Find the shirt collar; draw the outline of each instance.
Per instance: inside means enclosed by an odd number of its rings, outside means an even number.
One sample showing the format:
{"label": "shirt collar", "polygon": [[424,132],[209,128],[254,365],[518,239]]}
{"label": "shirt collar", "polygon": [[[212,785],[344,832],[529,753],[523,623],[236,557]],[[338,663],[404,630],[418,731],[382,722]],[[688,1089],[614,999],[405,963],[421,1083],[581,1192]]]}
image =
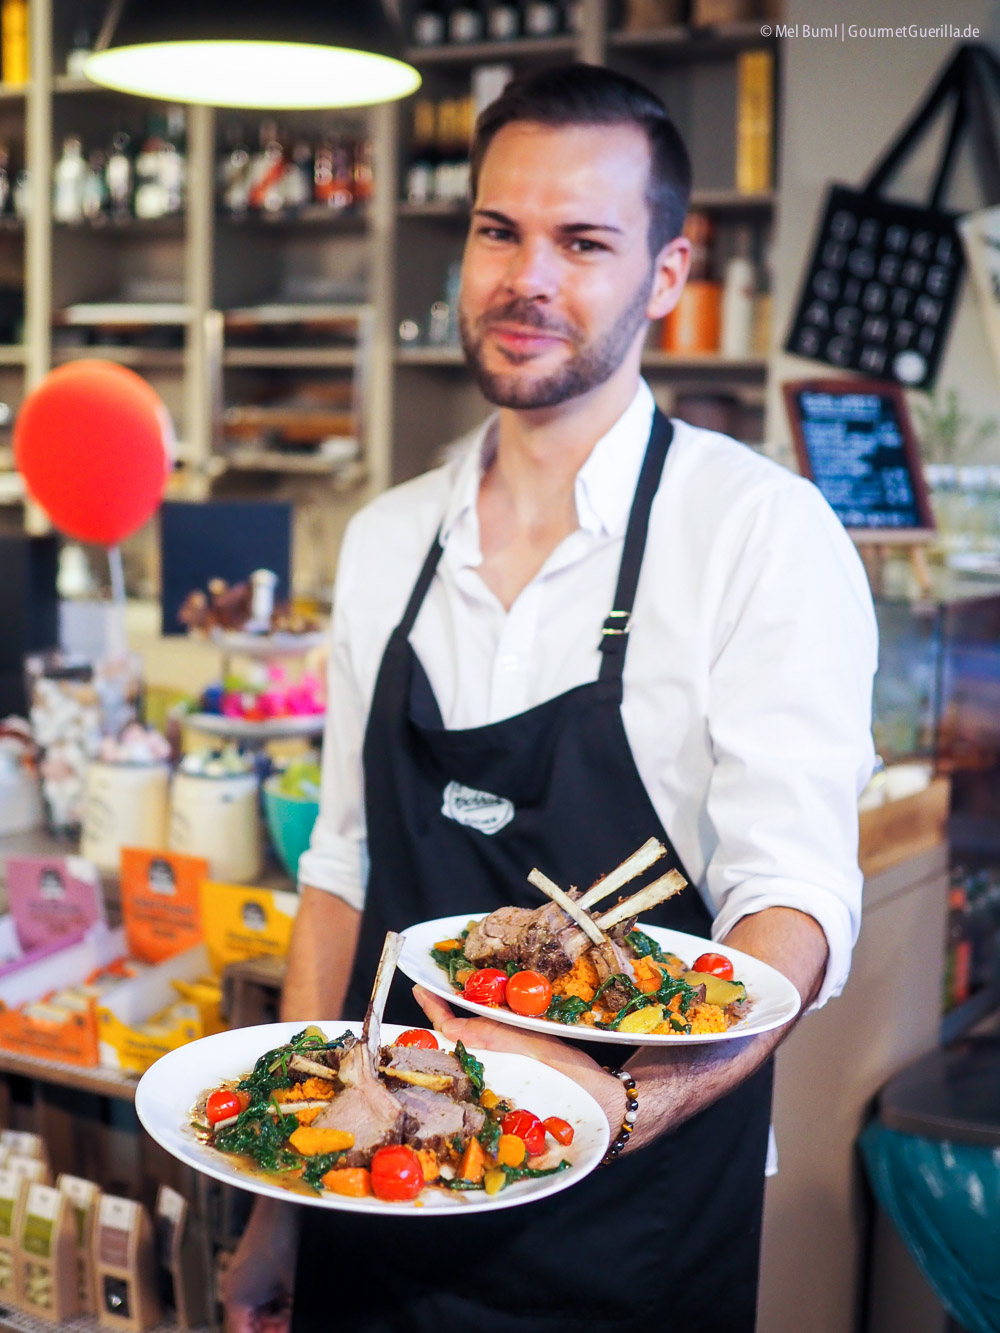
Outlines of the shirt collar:
{"label": "shirt collar", "polygon": [[[635,395],[621,416],[596,444],[576,476],[575,499],[580,528],[595,534],[614,536],[624,533],[652,423],[655,402],[646,381],[640,379]],[[496,453],[498,414],[493,414],[486,422],[452,448],[457,457],[448,503],[442,522],[441,537],[446,549],[454,539],[455,547],[461,547],[461,563],[477,564],[481,562],[476,504],[481,478]]]}

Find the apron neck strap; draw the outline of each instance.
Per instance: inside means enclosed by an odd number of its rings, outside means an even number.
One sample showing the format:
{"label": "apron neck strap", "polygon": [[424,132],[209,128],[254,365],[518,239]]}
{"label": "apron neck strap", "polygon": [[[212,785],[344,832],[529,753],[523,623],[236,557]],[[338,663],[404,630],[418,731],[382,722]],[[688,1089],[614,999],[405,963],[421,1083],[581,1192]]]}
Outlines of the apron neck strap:
{"label": "apron neck strap", "polygon": [[645,548],[652,502],[658,489],[666,456],[673,437],[672,423],[657,407],[654,412],[652,427],[627,526],[613,607],[604,623],[599,646],[602,656],[599,679],[621,679],[628,641],[630,618]]}
{"label": "apron neck strap", "polygon": [[[629,622],[645,548],[649,516],[673,433],[672,423],[657,407],[654,412],[652,427],[628,521],[614,604],[604,624],[600,646],[602,657],[599,679],[621,677],[629,629]],[[443,552],[440,528],[429,550],[397,630],[404,639],[409,637]]]}

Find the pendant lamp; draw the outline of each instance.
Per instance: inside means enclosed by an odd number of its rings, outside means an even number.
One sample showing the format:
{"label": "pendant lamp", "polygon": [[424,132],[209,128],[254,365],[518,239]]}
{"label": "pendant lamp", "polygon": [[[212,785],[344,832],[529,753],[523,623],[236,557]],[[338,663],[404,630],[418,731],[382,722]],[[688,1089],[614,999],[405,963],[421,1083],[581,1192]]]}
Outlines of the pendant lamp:
{"label": "pendant lamp", "polygon": [[175,102],[246,108],[316,108],[360,106],[403,98],[420,86],[420,74],[402,59],[402,34],[387,9],[393,0],[111,0],[95,49],[83,68],[88,79],[116,90]]}

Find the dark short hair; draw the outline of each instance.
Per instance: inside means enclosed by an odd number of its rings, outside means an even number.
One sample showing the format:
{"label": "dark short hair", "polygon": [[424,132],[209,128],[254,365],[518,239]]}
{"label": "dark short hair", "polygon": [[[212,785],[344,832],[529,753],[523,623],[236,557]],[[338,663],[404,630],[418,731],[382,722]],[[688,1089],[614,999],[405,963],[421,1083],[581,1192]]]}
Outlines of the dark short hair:
{"label": "dark short hair", "polygon": [[649,143],[651,164],[647,195],[650,218],[648,240],[651,256],[682,231],[691,191],[691,164],[684,142],[660,99],[637,81],[603,67],[574,62],[537,69],[514,78],[495,101],[488,105],[477,118],[471,151],[471,184],[475,196],[482,163],[490,143],[502,127],[515,122],[532,122],[554,127],[634,125],[644,132]]}

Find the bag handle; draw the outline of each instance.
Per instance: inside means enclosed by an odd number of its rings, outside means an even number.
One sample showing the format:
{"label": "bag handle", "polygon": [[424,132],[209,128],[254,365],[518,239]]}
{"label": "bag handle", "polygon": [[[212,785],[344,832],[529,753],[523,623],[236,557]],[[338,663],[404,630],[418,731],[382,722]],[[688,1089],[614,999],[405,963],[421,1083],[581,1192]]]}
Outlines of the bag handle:
{"label": "bag handle", "polygon": [[961,91],[969,76],[970,54],[976,48],[964,44],[955,54],[897,138],[874,167],[862,188],[866,193],[879,194],[889,180],[912,154],[950,98],[955,97],[958,103],[948,140],[940,162],[932,193],[935,202],[943,193],[943,186],[947,184],[960,143],[964,120],[961,114]]}
{"label": "bag handle", "polygon": [[1000,203],[1000,140],[991,102],[992,98],[1000,98],[1000,61],[990,48],[982,46],[973,48],[973,64],[976,76],[970,82],[968,90],[971,121],[971,140],[984,196],[989,203]]}

